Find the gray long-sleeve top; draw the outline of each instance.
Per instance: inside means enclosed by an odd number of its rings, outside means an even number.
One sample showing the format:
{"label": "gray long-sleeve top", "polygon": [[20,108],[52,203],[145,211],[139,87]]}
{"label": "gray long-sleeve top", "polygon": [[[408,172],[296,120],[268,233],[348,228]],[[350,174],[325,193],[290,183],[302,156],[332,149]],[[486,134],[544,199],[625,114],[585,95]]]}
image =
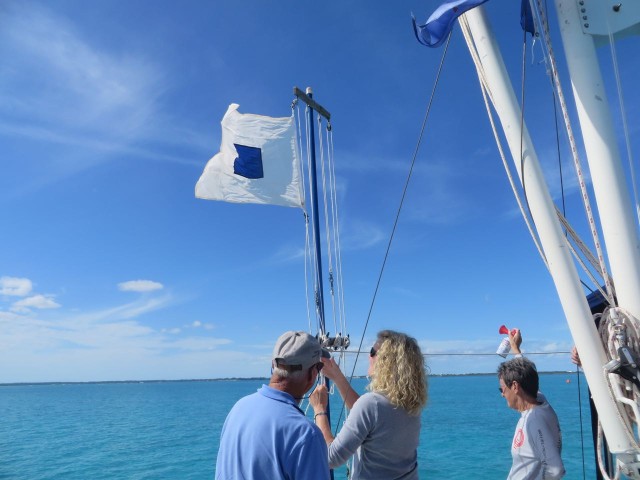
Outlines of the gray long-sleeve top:
{"label": "gray long-sleeve top", "polygon": [[417,453],[421,423],[421,415],[409,415],[404,409],[393,406],[386,397],[379,393],[371,392],[363,395],[356,401],[343,427],[329,447],[329,462],[331,469],[344,464],[354,453],[353,480],[389,480],[393,479],[418,480]]}

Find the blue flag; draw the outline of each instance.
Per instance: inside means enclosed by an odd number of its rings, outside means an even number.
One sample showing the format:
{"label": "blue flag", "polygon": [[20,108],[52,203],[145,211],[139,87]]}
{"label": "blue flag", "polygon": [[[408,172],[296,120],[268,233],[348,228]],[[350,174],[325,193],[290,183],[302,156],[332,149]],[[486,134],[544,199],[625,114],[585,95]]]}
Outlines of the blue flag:
{"label": "blue flag", "polygon": [[530,1],[528,0],[522,0],[521,5],[521,25],[524,31],[532,34],[532,36],[538,36],[535,26],[532,13]]}
{"label": "blue flag", "polygon": [[412,18],[415,35],[419,42],[430,47],[437,47],[441,45],[451,31],[455,21],[460,15],[473,8],[486,2],[488,0],[455,0],[444,3],[432,14],[424,25],[417,25],[414,16]]}
{"label": "blue flag", "polygon": [[262,157],[262,152],[261,148],[253,147],[233,143],[239,156],[234,159],[234,173],[249,179],[255,179],[264,178],[263,164]]}

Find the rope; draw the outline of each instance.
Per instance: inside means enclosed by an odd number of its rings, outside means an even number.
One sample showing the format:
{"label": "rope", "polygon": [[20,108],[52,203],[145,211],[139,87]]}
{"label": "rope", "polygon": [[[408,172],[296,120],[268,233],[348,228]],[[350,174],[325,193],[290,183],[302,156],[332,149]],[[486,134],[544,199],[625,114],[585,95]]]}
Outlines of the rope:
{"label": "rope", "polygon": [[[309,220],[313,221],[313,208],[310,215],[304,209],[305,225],[305,294],[307,306],[307,314],[309,325],[309,333],[313,334],[311,307],[308,300],[313,297],[315,301],[315,331],[318,331],[320,324],[318,306],[318,280],[317,273],[314,267],[317,263],[315,243],[315,238],[312,239],[309,229]],[[305,113],[305,127],[306,167],[308,178],[308,185],[311,185],[311,160],[310,129],[308,117]],[[298,106],[298,131],[300,150],[302,150],[301,132],[300,125],[300,110]],[[301,175],[304,191],[307,192],[307,185],[305,182],[304,175]],[[309,282],[310,275],[314,276],[313,283],[313,290]]]}
{"label": "rope", "polygon": [[554,116],[554,122],[556,137],[556,149],[558,161],[559,176],[560,180],[560,185],[562,204],[562,215],[566,218],[566,206],[564,186],[564,182],[562,166],[562,158],[561,153],[558,120],[557,104],[556,95],[555,91],[552,91],[553,106]]}
{"label": "rope", "polygon": [[[328,194],[327,177],[327,166],[325,162],[325,151],[322,133],[322,117],[318,114],[317,119],[318,143],[320,154],[320,167],[322,182],[322,195],[324,211],[325,232],[327,248],[327,259],[331,300],[331,307],[333,322],[334,332],[337,332],[338,327],[336,321],[337,316],[336,311],[336,307],[334,284],[333,254],[332,239],[331,234],[330,221],[333,217],[329,212]],[[326,326],[326,317],[325,324]]]}
{"label": "rope", "polygon": [[601,245],[597,231],[596,224],[587,191],[581,164],[578,154],[577,145],[569,117],[568,110],[560,80],[551,42],[547,20],[544,13],[544,9],[540,0],[536,0],[532,6],[537,18],[543,40],[542,44],[546,51],[544,55],[545,61],[550,68],[551,74],[561,107],[571,149],[572,156],[588,221],[599,261],[605,282],[607,294],[607,298],[612,306],[614,304],[613,287],[608,274]]}
{"label": "rope", "polygon": [[[627,347],[636,353],[640,346],[640,326],[633,316],[620,307],[608,307],[602,314],[598,328],[608,360],[618,359],[618,348]],[[635,384],[614,373],[608,373],[605,377],[608,381],[611,393],[616,401],[619,416],[623,421],[629,440],[635,444],[635,448],[638,449],[638,432],[637,428],[640,417],[638,402],[640,398],[640,392]],[[608,479],[602,457],[603,450],[600,446],[604,440],[601,426],[599,426],[598,435],[598,454],[599,465],[604,478]],[[618,461],[615,478],[620,478],[621,465]]]}
{"label": "rope", "polygon": [[[359,356],[362,351],[362,347],[371,317],[379,289],[386,264],[397,227],[400,215],[408,189],[409,184],[423,137],[426,124],[431,108],[446,56],[451,38],[451,33],[449,33],[435,80],[424,117],[416,146],[413,154],[411,163],[403,191],[385,253],[376,284],[365,323],[359,343],[354,364],[349,379],[350,384],[354,376]],[[343,403],[343,407],[341,410],[337,425],[339,425],[341,419],[345,408]]]}
{"label": "rope", "polygon": [[[583,270],[591,280],[596,286],[598,290],[603,296],[603,298],[607,298],[606,294],[599,284],[601,283],[597,281],[583,260],[578,254],[573,245],[567,240],[567,245],[574,257],[578,262],[583,269]],[[585,282],[581,281],[582,285],[586,286]],[[591,292],[594,291],[588,287]]]}
{"label": "rope", "polygon": [[[344,295],[339,236],[333,138],[331,125],[327,123],[326,134],[326,150],[322,129],[322,116],[317,115],[318,137],[317,141],[319,153],[317,161],[318,176],[323,184],[316,186],[318,198],[321,194],[324,210],[324,224],[326,236],[327,252],[326,260],[329,266],[331,301],[334,327],[336,331],[346,332],[346,319],[344,309]],[[316,328],[320,338],[326,338],[326,328],[320,328],[320,280],[319,271],[316,267],[318,260],[317,249],[315,244],[316,236],[311,240],[309,224],[309,216],[304,209],[305,223],[305,294],[307,306],[307,316],[309,324],[309,332],[313,335],[311,316],[311,308],[309,304],[312,293],[309,283],[310,275],[314,275],[313,288],[313,294],[315,298]],[[311,144],[310,133],[314,119],[309,119],[309,110],[305,110],[305,116],[306,160],[308,180],[310,186],[312,173],[311,164],[313,149],[316,146]],[[302,137],[300,123],[300,107],[297,111],[298,141],[298,148],[302,152]],[[345,342],[340,342],[341,357],[344,358],[344,348]],[[305,175],[302,175],[304,191],[306,192]],[[319,381],[325,382],[324,376],[319,374]],[[333,393],[335,384],[332,383],[330,392]],[[292,105],[293,108],[298,103],[296,99]],[[334,271],[334,261],[337,265]],[[315,214],[311,209],[311,215]],[[308,399],[307,395],[304,400]]]}
{"label": "rope", "polygon": [[627,152],[627,158],[629,165],[632,187],[638,220],[640,221],[640,207],[638,199],[637,184],[633,160],[632,149],[630,142],[630,137],[624,100],[623,91],[620,79],[620,75],[614,38],[614,34],[608,21],[609,17],[603,2],[601,15],[605,19],[608,31],[609,44],[610,48],[614,74],[616,85],[625,141],[625,145]]}
{"label": "rope", "polygon": [[465,39],[477,72],[485,105],[498,150],[510,185],[522,216],[536,248],[543,262],[548,270],[548,265],[539,240],[535,232],[530,215],[527,214],[525,209],[506,157],[497,129],[491,108],[489,104],[489,100],[493,103],[493,96],[487,82],[485,73],[477,51],[474,46],[466,16],[462,15],[459,19],[463,34]]}
{"label": "rope", "polygon": [[586,478],[586,471],[584,449],[585,451],[584,440],[583,420],[582,411],[581,388],[579,365],[576,365],[576,372],[578,387],[578,401],[579,411],[580,433],[582,461],[583,479]]}
{"label": "rope", "polygon": [[519,154],[520,158],[520,177],[522,186],[522,190],[529,215],[532,216],[530,206],[528,199],[525,181],[524,159],[524,151],[523,149],[525,120],[524,122],[525,102],[525,92],[526,70],[526,39],[527,31],[523,29],[522,60],[521,89],[520,129],[520,150]]}
{"label": "rope", "polygon": [[[483,353],[458,352],[436,353],[423,353],[423,357],[450,356],[496,356],[496,352],[494,350],[493,352]],[[549,352],[525,352],[527,356],[532,355],[552,355],[567,354],[571,354],[571,351],[553,351]],[[359,351],[346,351],[345,354],[354,354],[358,355],[363,354],[369,354],[369,351],[357,350]]]}
{"label": "rope", "polygon": [[[601,286],[602,282],[597,280],[588,268],[582,258],[578,254],[574,246],[570,243],[569,239],[573,240],[582,253],[587,259],[595,270],[597,270],[602,279],[602,272],[599,271],[599,264],[593,255],[570,225],[565,217],[560,212],[556,207],[557,215],[565,230],[566,243],[574,257],[583,269],[583,270],[591,280],[604,299],[609,298]],[[580,280],[581,284],[592,293],[595,291],[582,280]]]}
{"label": "rope", "polygon": [[327,137],[326,141],[328,148],[329,176],[330,194],[332,219],[333,245],[335,250],[334,254],[336,261],[336,273],[335,282],[336,286],[338,310],[338,323],[342,331],[346,336],[347,328],[345,310],[341,252],[339,222],[335,169],[333,135],[330,123],[328,123],[325,132]]}
{"label": "rope", "polygon": [[[544,262],[548,266],[537,236],[532,227],[530,219],[531,214],[527,199],[524,172],[523,144],[525,99],[524,92],[526,73],[526,32],[524,32],[522,72],[522,89],[521,100],[522,104],[521,115],[520,159],[521,165],[520,169],[521,173],[522,188],[527,206],[527,210],[525,211],[508,164],[505,157],[501,142],[496,129],[492,112],[487,99],[487,95],[492,98],[479,57],[472,40],[468,23],[463,15],[460,20],[468,47],[477,70],[485,105],[502,161],[520,210],[536,246]],[[563,180],[558,131],[557,110],[554,93],[553,93],[556,131],[556,146],[558,153],[558,158],[562,196],[563,213],[566,211],[565,205]],[[583,478],[586,478],[584,451],[584,435],[582,429],[582,409],[580,391],[580,383],[578,383],[578,395],[582,449]],[[563,215],[558,210],[558,216],[565,226],[565,232],[569,232],[581,249],[584,245],[565,220]],[[571,250],[592,280],[599,289],[600,282],[596,282],[571,244],[567,241]],[[585,254],[590,260],[595,260],[587,248]],[[527,352],[527,355],[543,355],[548,353]],[[465,356],[478,356],[483,354],[453,354]],[[569,353],[567,352],[553,352],[557,353]],[[578,382],[580,382],[578,371]]]}
{"label": "rope", "polygon": [[[311,319],[311,309],[309,303],[309,284],[308,280],[309,276],[309,267],[311,264],[310,254],[311,250],[310,245],[309,217],[306,210],[303,205],[302,209],[305,223],[305,236],[304,259],[304,288],[307,312],[308,330],[311,334],[312,330]],[[292,103],[291,107],[294,114],[297,130],[297,135],[296,148],[298,156],[302,159],[302,140],[300,120],[300,106],[297,98],[295,98]],[[303,194],[307,191],[305,179],[303,172],[300,172]],[[301,166],[304,164],[301,160]]]}
{"label": "rope", "polygon": [[[321,329],[320,306],[320,301],[319,294],[320,296],[319,286],[320,282],[319,273],[315,267],[314,270],[314,293],[316,317],[316,330],[321,332],[322,334],[326,333]],[[311,150],[315,147],[311,143],[310,135],[309,132],[306,136],[307,144],[307,155],[309,160],[308,167],[309,183],[311,186]],[[313,241],[312,245],[313,249],[313,266],[318,265],[318,260],[317,253],[320,247],[316,243],[316,236],[313,236]],[[308,133],[312,127],[310,124],[308,115],[305,113],[305,117],[307,128]],[[313,209],[312,209],[312,221],[315,225],[315,221]],[[306,112],[307,112],[310,107],[306,106]],[[317,184],[316,186],[316,196],[317,194]]]}

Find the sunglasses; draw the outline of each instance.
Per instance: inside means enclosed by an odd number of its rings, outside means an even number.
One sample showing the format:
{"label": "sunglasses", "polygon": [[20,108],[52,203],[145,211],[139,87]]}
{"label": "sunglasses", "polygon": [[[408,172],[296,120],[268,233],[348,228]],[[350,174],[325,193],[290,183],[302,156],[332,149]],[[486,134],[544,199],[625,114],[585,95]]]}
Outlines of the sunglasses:
{"label": "sunglasses", "polygon": [[[503,387],[499,386],[498,389],[500,393],[500,394],[504,395],[504,393],[505,389],[509,389],[512,387],[508,386]],[[513,386],[513,383],[516,383],[516,381],[513,381],[512,384]]]}
{"label": "sunglasses", "polygon": [[[323,368],[324,364],[322,362],[318,362],[320,363],[315,364],[315,368],[316,368],[318,373],[320,373]],[[314,366],[310,367],[313,368],[313,367]]]}
{"label": "sunglasses", "polygon": [[377,350],[373,347],[372,347],[369,354],[372,358],[376,356],[377,352]]}

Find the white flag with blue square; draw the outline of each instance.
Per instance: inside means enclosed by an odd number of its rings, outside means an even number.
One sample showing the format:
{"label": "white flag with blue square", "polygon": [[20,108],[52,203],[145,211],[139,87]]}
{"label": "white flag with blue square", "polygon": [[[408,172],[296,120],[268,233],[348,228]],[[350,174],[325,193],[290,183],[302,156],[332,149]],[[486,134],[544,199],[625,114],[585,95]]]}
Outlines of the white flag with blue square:
{"label": "white flag with blue square", "polygon": [[253,203],[300,207],[304,204],[301,179],[300,162],[296,145],[295,125],[293,117],[276,118],[250,114],[242,114],[238,112],[239,104],[231,104],[222,120],[222,136],[220,152],[210,159],[195,187],[195,194],[198,198],[239,203]]}

